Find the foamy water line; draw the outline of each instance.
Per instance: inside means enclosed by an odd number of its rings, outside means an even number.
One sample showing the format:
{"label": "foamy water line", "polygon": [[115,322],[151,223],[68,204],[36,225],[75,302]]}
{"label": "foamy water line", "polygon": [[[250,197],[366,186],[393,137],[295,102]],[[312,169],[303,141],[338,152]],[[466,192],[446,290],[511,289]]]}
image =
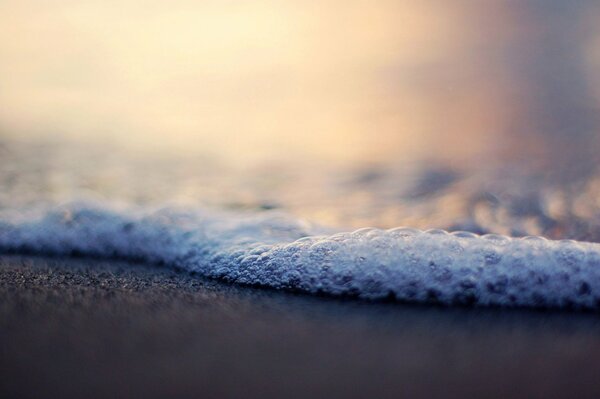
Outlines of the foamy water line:
{"label": "foamy water line", "polygon": [[335,233],[277,212],[246,213],[217,211],[205,209],[161,209],[113,207],[103,204],[84,203],[57,207],[4,211],[0,215],[0,251],[63,255],[79,254],[88,256],[142,261],[180,268],[208,277],[237,283],[332,295],[350,295],[368,299],[393,298],[403,301],[539,307],[600,308],[600,244],[571,241],[551,241],[536,237],[516,239],[495,235],[479,236],[464,232],[449,233],[439,230],[422,231],[406,228],[386,230],[363,229],[352,232]]}

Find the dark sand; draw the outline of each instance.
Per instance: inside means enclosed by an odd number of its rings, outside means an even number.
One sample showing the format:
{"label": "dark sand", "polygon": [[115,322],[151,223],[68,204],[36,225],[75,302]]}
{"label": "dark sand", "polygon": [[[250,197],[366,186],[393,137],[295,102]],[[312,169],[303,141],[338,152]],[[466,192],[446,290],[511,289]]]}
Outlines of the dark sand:
{"label": "dark sand", "polygon": [[83,260],[64,260],[0,256],[0,397],[74,398],[105,397],[424,397],[600,397],[600,315],[594,314],[488,309],[442,308],[331,299],[225,285],[183,273],[141,265]]}

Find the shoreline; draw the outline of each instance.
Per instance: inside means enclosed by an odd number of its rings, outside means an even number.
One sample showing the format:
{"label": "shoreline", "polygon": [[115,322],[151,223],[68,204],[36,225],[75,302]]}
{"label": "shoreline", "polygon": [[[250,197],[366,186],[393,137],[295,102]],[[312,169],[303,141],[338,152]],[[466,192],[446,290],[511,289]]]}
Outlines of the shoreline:
{"label": "shoreline", "polygon": [[596,314],[512,309],[457,308],[362,301],[304,295],[226,284],[159,267],[119,262],[7,255],[0,257],[0,395],[8,397],[110,397],[120,395],[150,397],[229,397],[238,396],[395,397],[456,397],[475,396],[498,397],[583,397],[600,395],[600,388],[595,371],[600,365],[600,322]]}

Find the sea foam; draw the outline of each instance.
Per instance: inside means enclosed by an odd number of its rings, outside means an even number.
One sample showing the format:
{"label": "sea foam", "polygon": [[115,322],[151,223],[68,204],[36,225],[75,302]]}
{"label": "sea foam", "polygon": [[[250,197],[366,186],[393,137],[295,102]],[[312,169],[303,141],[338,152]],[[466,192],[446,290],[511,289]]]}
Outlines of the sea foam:
{"label": "sea foam", "polygon": [[331,295],[347,295],[370,299],[389,298],[402,301],[510,306],[600,308],[600,244],[569,241],[550,241],[540,237],[512,238],[496,235],[479,236],[468,232],[423,231],[407,228],[385,230],[366,228],[351,232],[334,232],[277,212],[229,212],[204,209],[160,209],[113,207],[102,204],[79,203],[57,207],[4,211],[0,215],[0,251],[60,255],[74,255],[142,261],[183,269],[207,277],[236,283]]}

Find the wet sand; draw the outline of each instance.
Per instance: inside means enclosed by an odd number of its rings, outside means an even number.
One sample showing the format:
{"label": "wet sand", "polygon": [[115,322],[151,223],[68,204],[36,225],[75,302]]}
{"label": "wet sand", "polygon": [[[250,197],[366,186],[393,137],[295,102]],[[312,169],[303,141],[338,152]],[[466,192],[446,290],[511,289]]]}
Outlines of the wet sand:
{"label": "wet sand", "polygon": [[322,298],[227,285],[183,273],[144,265],[76,259],[69,260],[29,257],[0,256],[0,397],[148,397],[529,397],[600,397],[600,381],[597,374],[600,364],[600,321],[599,314],[492,309],[445,308]]}

